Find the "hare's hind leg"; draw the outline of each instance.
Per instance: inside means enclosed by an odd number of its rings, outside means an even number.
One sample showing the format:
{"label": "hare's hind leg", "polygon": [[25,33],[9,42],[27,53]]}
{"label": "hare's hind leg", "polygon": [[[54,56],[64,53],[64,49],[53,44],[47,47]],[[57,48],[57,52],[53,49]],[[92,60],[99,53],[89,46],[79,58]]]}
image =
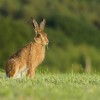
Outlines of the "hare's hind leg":
{"label": "hare's hind leg", "polygon": [[11,74],[11,78],[15,79],[19,77],[20,76],[18,72],[18,68],[15,67],[12,71]]}
{"label": "hare's hind leg", "polygon": [[18,75],[18,73],[19,67],[14,66],[10,66],[10,69],[9,66],[7,66],[6,71],[6,73],[7,77],[15,79]]}
{"label": "hare's hind leg", "polygon": [[6,76],[10,78],[14,78],[13,79],[17,77],[18,77],[18,75],[20,64],[16,59],[9,59],[6,65]]}

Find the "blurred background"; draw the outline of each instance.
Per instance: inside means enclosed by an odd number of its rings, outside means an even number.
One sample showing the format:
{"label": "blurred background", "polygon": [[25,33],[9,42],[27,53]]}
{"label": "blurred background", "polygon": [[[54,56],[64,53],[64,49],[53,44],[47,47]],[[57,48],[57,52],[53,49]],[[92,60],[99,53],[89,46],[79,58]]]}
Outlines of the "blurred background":
{"label": "blurred background", "polygon": [[86,72],[90,73],[95,72],[99,72],[100,70],[100,0],[0,0],[0,65],[1,69],[4,69],[5,67],[6,62],[9,57],[20,48],[32,41],[33,41],[34,35],[34,31],[30,22],[30,17],[33,16],[35,20],[36,19],[39,24],[43,17],[44,18],[45,18],[47,22],[46,24],[45,31],[48,34],[49,42],[50,40],[49,47],[47,50],[45,60],[40,67],[37,69],[43,71],[47,70],[51,72],[59,72],[63,73],[70,72],[76,72],[81,73]]}

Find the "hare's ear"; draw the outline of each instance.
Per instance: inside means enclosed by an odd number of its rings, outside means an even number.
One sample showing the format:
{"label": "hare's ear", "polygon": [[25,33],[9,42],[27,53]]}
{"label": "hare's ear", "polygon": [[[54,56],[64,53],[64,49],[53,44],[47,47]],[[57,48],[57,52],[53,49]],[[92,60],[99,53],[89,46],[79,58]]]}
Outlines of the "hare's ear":
{"label": "hare's ear", "polygon": [[32,22],[34,29],[39,29],[38,23],[35,21],[33,17],[31,17],[32,21]]}
{"label": "hare's ear", "polygon": [[46,21],[44,18],[43,20],[40,24],[40,29],[43,30],[44,30],[45,25]]}

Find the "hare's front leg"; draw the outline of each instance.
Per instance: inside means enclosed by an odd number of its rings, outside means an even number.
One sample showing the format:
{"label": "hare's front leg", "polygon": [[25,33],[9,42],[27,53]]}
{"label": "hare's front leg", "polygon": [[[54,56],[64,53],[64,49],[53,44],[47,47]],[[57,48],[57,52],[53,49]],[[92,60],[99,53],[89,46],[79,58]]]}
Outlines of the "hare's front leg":
{"label": "hare's front leg", "polygon": [[12,79],[16,79],[18,75],[18,73],[19,67],[17,66],[13,66],[12,70],[10,72],[10,76]]}
{"label": "hare's front leg", "polygon": [[30,66],[27,72],[27,76],[31,78],[34,78],[35,74],[35,67],[34,69],[32,65],[31,68]]}

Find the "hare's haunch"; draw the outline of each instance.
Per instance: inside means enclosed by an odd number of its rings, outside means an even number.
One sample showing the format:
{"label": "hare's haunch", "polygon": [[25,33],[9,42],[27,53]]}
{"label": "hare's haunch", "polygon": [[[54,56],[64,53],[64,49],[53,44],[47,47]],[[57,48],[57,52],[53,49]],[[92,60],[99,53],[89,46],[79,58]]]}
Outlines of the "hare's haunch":
{"label": "hare's haunch", "polygon": [[40,24],[40,27],[37,22],[32,18],[32,22],[34,27],[35,33],[34,42],[32,42],[28,44],[19,50],[14,54],[10,57],[6,65],[6,73],[7,77],[12,78],[19,78],[21,77],[23,72],[25,71],[27,72],[27,76],[32,77],[30,78],[34,77],[35,73],[35,70],[38,65],[41,64],[44,59],[45,55],[45,48],[49,41],[48,42],[47,34],[43,32],[45,25],[46,22],[44,18],[43,20]]}

